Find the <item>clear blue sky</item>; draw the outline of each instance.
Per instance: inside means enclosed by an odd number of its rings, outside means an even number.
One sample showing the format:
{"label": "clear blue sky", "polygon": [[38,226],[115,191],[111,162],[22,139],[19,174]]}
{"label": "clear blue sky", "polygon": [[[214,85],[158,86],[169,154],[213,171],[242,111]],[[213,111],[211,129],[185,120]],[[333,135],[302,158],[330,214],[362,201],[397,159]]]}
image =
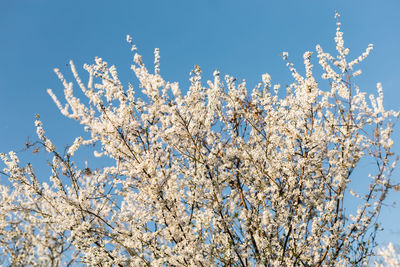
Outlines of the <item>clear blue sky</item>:
{"label": "clear blue sky", "polygon": [[[287,84],[291,83],[289,72],[279,55],[284,51],[288,51],[292,61],[301,69],[303,51],[314,51],[316,43],[333,52],[335,28],[334,12],[339,10],[346,45],[356,57],[372,42],[375,46],[372,55],[362,64],[363,74],[357,81],[362,90],[373,93],[377,82],[383,82],[386,108],[399,109],[400,91],[400,0],[338,0],[332,1],[310,0],[179,0],[122,0],[118,1],[102,0],[0,0],[0,153],[21,148],[28,137],[35,138],[34,115],[39,112],[49,135],[59,147],[73,142],[73,138],[80,133],[78,124],[63,117],[45,91],[51,87],[58,96],[62,96],[62,87],[52,70],[56,66],[70,78],[67,62],[72,58],[79,68],[85,63],[91,63],[96,55],[117,66],[122,81],[126,84],[133,79],[129,67],[132,56],[125,40],[126,34],[132,35],[148,66],[153,63],[153,48],[158,47],[161,52],[161,73],[167,80],[180,82],[183,87],[188,84],[189,73],[195,64],[199,65],[207,77],[216,67],[223,73],[247,80],[250,88],[261,80],[261,74],[268,72],[276,83]],[[385,229],[380,238],[384,243],[391,240],[400,243],[400,226],[395,225],[400,219],[400,207],[394,208],[386,207],[381,216]],[[400,201],[400,193],[396,193],[389,201]],[[396,134],[395,142],[400,143],[400,135]],[[33,155],[26,153],[20,156],[28,158]],[[400,145],[396,144],[396,151],[400,154]],[[83,79],[85,72],[80,70]],[[398,170],[395,175],[400,176]]]}

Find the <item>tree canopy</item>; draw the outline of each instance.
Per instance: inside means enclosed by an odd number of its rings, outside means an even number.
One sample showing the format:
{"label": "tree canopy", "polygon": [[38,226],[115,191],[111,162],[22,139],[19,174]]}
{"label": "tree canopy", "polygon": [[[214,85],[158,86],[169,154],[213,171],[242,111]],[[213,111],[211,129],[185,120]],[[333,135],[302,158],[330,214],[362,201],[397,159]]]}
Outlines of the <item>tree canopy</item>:
{"label": "tree canopy", "polygon": [[[98,57],[93,65],[83,65],[88,74],[88,82],[83,83],[73,62],[69,64],[75,79],[74,83],[66,80],[59,70],[54,69],[64,87],[65,100],[60,101],[52,90],[47,91],[64,116],[79,121],[88,137],[78,136],[66,151],[57,149],[46,134],[38,115],[36,119],[38,142],[28,145],[32,150],[45,149],[51,157],[49,164],[51,175],[47,178],[38,178],[32,164],[22,165],[16,153],[0,154],[5,166],[1,174],[8,179],[0,184],[0,253],[5,263],[14,266],[55,266],[80,264],[106,266],[343,266],[366,264],[374,254],[374,238],[378,228],[376,218],[389,191],[397,186],[390,179],[397,160],[392,150],[393,142],[391,136],[394,124],[400,112],[384,109],[382,85],[377,84],[377,95],[366,96],[353,79],[362,72],[356,66],[367,57],[373,46],[369,44],[364,53],[352,60],[348,59],[349,49],[345,47],[339,21],[337,19],[336,54],[327,53],[318,45],[315,53],[304,52],[305,75],[298,72],[285,51],[282,56],[294,80],[283,90],[265,73],[257,86],[248,90],[246,83],[227,75],[223,77],[217,69],[211,81],[203,82],[201,68],[196,65],[190,76],[190,87],[182,92],[178,83],[165,81],[160,74],[160,56],[158,48],[154,52],[154,70],[149,72],[129,35],[127,39],[135,56],[132,70],[139,83],[124,87],[114,67]],[[372,174],[361,181],[367,185],[366,191],[350,186],[353,171],[363,158],[372,158],[377,164]],[[74,154],[81,146],[95,145],[94,157],[107,158],[108,167],[99,168],[75,163]],[[359,205],[354,213],[346,212],[344,206],[347,199]],[[322,76],[317,78],[313,72],[313,61],[318,62]],[[81,90],[87,99],[76,98],[73,89],[75,85]]]}

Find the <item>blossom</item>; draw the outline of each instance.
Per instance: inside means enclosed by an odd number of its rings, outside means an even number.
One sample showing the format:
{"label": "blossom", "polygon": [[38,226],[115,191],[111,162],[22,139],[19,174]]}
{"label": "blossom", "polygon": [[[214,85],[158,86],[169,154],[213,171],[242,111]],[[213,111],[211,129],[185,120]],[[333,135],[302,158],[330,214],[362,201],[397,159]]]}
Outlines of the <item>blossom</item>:
{"label": "blossom", "polygon": [[[191,73],[189,90],[182,90],[178,83],[164,80],[160,73],[160,56],[158,48],[154,50],[154,74],[147,69],[131,38],[127,37],[134,54],[131,68],[139,84],[124,87],[118,76],[117,68],[100,58],[84,66],[89,75],[88,84],[83,83],[72,60],[70,64],[75,83],[70,82],[55,68],[56,73],[64,88],[64,100],[60,101],[52,90],[47,91],[62,115],[78,121],[86,134],[79,137],[64,151],[58,151],[46,134],[41,120],[37,117],[35,123],[39,146],[44,147],[50,156],[48,179],[38,179],[32,165],[24,165],[15,152],[0,155],[5,166],[1,173],[9,180],[0,185],[0,251],[11,265],[44,266],[75,264],[133,266],[223,266],[227,265],[286,266],[348,266],[354,262],[367,263],[374,242],[362,242],[378,230],[374,222],[390,189],[396,188],[390,177],[397,162],[392,151],[393,122],[400,113],[383,108],[383,84],[377,84],[377,95],[366,96],[350,77],[360,75],[361,71],[351,72],[353,67],[368,56],[371,46],[359,57],[348,63],[349,48],[345,48],[339,20],[337,20],[335,56],[316,46],[315,60],[311,52],[303,53],[305,76],[289,61],[287,51],[282,55],[293,78],[284,96],[279,92],[280,84],[272,85],[270,74],[263,74],[257,87],[250,89],[245,82],[215,70],[211,81],[203,81],[201,69],[197,64]],[[375,159],[377,167],[365,182],[367,191],[352,187],[353,170],[366,156]],[[100,158],[97,164],[76,162],[75,152],[90,145],[96,146],[93,155]],[[360,203],[356,212],[350,213],[343,207],[348,199]],[[314,76],[314,59],[322,70],[322,80]],[[76,96],[73,86],[78,86],[86,101]]]}

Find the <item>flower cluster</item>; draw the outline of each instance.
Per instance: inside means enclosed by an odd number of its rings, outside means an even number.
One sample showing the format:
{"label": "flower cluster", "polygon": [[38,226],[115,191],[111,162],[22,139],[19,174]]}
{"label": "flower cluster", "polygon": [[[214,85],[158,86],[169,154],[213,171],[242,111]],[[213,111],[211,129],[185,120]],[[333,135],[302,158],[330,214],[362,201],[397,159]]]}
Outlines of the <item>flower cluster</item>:
{"label": "flower cluster", "polygon": [[[337,56],[325,52],[318,45],[315,52],[323,73],[319,83],[313,72],[313,56],[311,52],[304,53],[305,76],[301,75],[289,60],[288,53],[282,55],[295,79],[283,97],[277,84],[273,85],[269,74],[262,75],[262,82],[250,91],[245,83],[229,76],[221,77],[219,71],[214,72],[212,81],[202,82],[201,69],[197,65],[191,73],[189,90],[183,94],[178,84],[166,81],[160,76],[159,49],[155,49],[154,74],[146,68],[130,37],[134,59],[132,69],[140,84],[124,88],[115,69],[99,57],[93,65],[84,65],[89,77],[87,85],[82,82],[72,61],[70,65],[77,85],[88,100],[84,102],[74,95],[73,83],[67,82],[59,70],[55,70],[63,85],[66,104],[62,105],[51,89],[47,91],[64,116],[80,121],[89,138],[78,137],[64,154],[59,152],[44,132],[39,117],[35,123],[40,143],[52,157],[50,164],[51,174],[48,180],[38,180],[31,165],[22,167],[15,152],[1,155],[6,167],[1,172],[10,181],[0,185],[0,253],[10,265],[55,266],[78,263],[107,266],[312,266],[355,265],[365,263],[373,253],[373,236],[377,229],[376,219],[387,193],[394,186],[389,177],[396,163],[392,149],[393,119],[398,118],[400,113],[384,110],[382,87],[378,84],[378,96],[367,97],[352,80],[362,72],[353,68],[371,52],[372,45],[359,57],[348,63],[349,49],[345,47],[339,21],[335,39]],[[107,158],[109,165],[100,169],[79,166],[73,161],[75,151],[86,145],[96,146],[95,156]],[[350,186],[353,171],[361,160],[368,156],[376,161],[376,171],[361,181],[369,185],[364,193]],[[346,213],[344,199],[356,199],[360,206],[354,214]]]}

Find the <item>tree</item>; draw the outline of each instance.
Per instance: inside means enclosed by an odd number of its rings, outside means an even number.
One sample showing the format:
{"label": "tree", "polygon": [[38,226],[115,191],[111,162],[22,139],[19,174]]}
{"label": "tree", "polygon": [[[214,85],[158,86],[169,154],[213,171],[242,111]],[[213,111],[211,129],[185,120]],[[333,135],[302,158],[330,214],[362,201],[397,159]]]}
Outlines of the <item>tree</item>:
{"label": "tree", "polygon": [[387,247],[383,248],[379,248],[378,251],[377,255],[379,258],[379,262],[375,262],[375,266],[378,267],[382,267],[386,266],[391,267],[395,267],[400,265],[400,256],[398,248],[397,250],[396,250],[392,243],[389,243]]}
{"label": "tree", "polygon": [[[337,21],[336,44],[337,57],[316,46],[316,55],[323,73],[319,84],[314,76],[311,51],[304,54],[305,75],[299,74],[284,52],[283,57],[294,79],[282,95],[279,84],[272,85],[269,74],[262,75],[262,82],[250,92],[245,84],[227,75],[223,79],[218,71],[213,72],[213,81],[202,84],[201,68],[196,65],[190,76],[191,85],[186,94],[182,93],[178,84],[165,81],[160,75],[159,52],[156,48],[154,73],[149,72],[128,36],[135,57],[132,67],[143,93],[137,97],[134,85],[124,90],[115,68],[98,57],[93,65],[83,66],[89,75],[88,85],[82,82],[72,61],[70,65],[76,82],[88,100],[85,104],[73,94],[73,83],[68,83],[59,70],[54,69],[63,84],[66,103],[64,107],[52,91],[47,90],[63,115],[81,122],[89,138],[78,137],[65,152],[57,150],[45,133],[38,115],[35,123],[39,140],[32,148],[44,148],[51,156],[51,176],[46,180],[37,178],[32,165],[22,166],[15,152],[1,155],[6,166],[1,173],[9,179],[0,186],[0,249],[4,262],[13,266],[53,266],[83,263],[90,265],[109,266],[322,266],[366,264],[374,252],[374,237],[379,228],[376,219],[389,190],[396,186],[389,178],[397,160],[392,151],[393,119],[400,117],[400,112],[386,111],[383,106],[382,86],[377,84],[378,96],[366,96],[352,80],[362,72],[354,67],[366,58],[372,49],[370,44],[362,55],[351,61],[346,60],[350,49],[345,48],[339,21]],[[376,163],[376,172],[362,181],[368,185],[366,193],[351,187],[352,173],[360,160],[371,157]],[[108,158],[109,166],[99,169],[74,162],[74,153],[78,148],[95,144],[95,157]],[[358,210],[352,215],[344,209],[345,200],[359,203]]]}

